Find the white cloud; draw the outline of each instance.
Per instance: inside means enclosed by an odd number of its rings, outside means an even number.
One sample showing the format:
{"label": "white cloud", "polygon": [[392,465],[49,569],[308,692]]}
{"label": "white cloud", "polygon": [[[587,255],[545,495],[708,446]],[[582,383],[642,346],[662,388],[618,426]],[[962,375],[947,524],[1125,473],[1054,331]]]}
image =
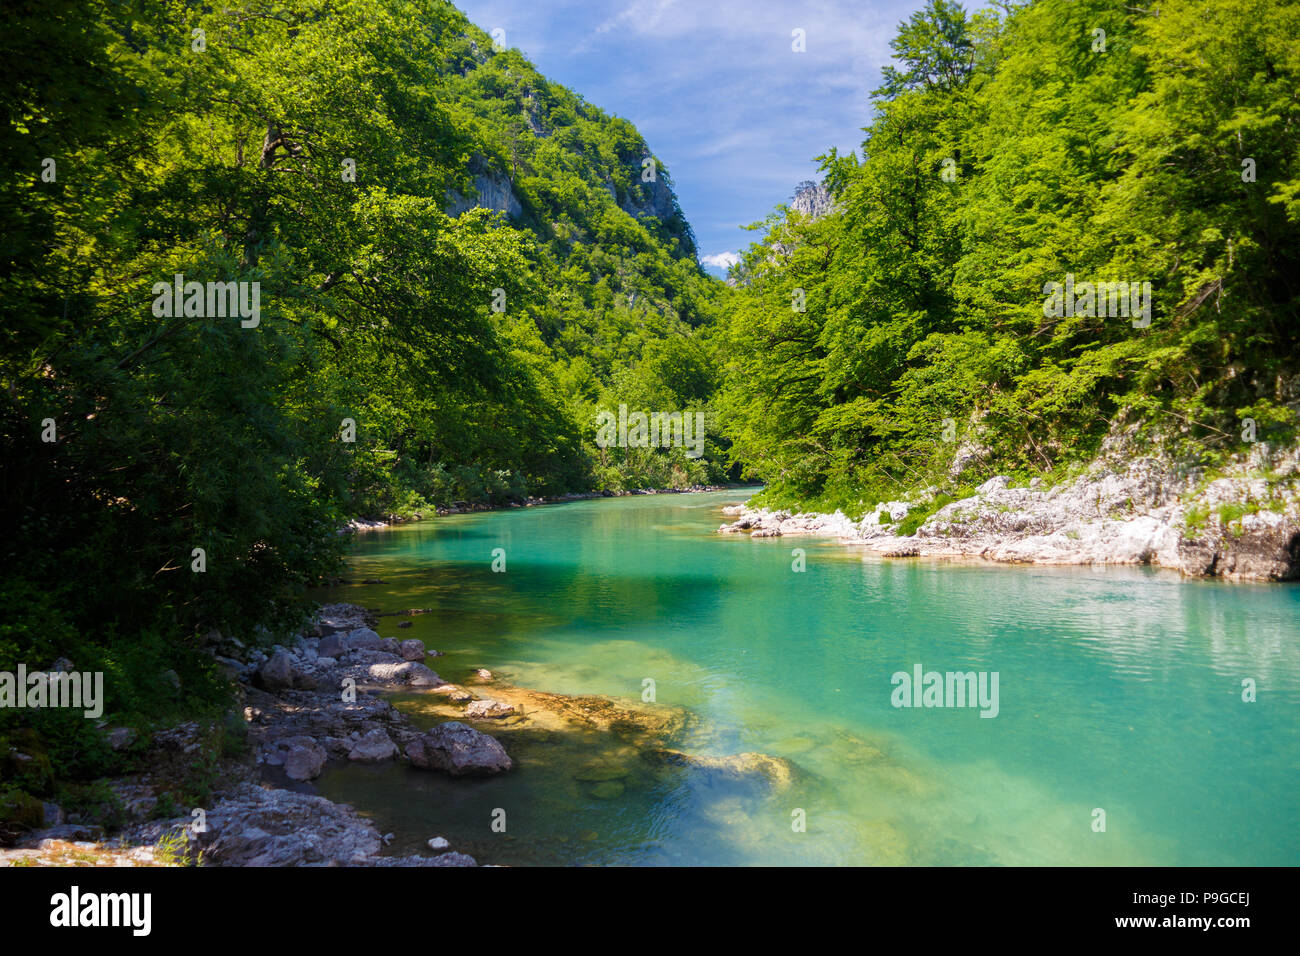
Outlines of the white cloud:
{"label": "white cloud", "polygon": [[740,262],[740,258],[737,254],[729,251],[701,257],[700,261],[702,265],[726,270],[731,266]]}
{"label": "white cloud", "polygon": [[605,20],[594,29],[596,33],[606,33],[626,23],[639,30],[652,29],[658,24],[665,11],[674,4],[677,0],[637,0],[618,14]]}

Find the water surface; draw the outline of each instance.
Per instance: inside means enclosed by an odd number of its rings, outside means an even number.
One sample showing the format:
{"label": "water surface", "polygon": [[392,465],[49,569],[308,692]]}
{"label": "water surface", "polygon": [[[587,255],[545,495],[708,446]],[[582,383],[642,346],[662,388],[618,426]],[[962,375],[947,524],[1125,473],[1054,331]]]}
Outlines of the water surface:
{"label": "water surface", "polygon": [[[380,618],[381,635],[420,638],[446,655],[428,662],[455,682],[484,665],[512,683],[557,693],[613,695],[638,704],[648,677],[659,707],[685,707],[696,717],[672,745],[704,756],[756,752],[787,758],[799,774],[784,790],[696,774],[643,772],[626,742],[598,733],[539,733],[502,738],[519,765],[509,774],[483,781],[456,780],[398,765],[333,769],[317,782],[321,793],[353,804],[397,836],[393,849],[412,851],[437,834],[487,863],[680,864],[979,864],[1295,865],[1300,862],[1300,627],[1300,587],[1185,580],[1162,570],[1017,567],[877,558],[829,540],[716,535],[723,506],[748,496],[735,492],[644,496],[450,517],[359,537],[352,574],[386,583],[336,588],[327,597],[387,610],[430,608],[423,616]],[[990,720],[971,708],[894,708],[892,675],[919,663],[927,670],[999,672],[999,713]],[[595,760],[631,767],[611,788],[583,773]],[[792,571],[794,548],[805,549],[806,571]],[[491,571],[495,548],[505,551],[506,572]],[[1258,687],[1254,704],[1241,700],[1247,677]],[[505,833],[490,828],[495,810],[505,810]],[[1094,831],[1095,809],[1105,810],[1105,832]],[[802,811],[807,831],[791,828]]]}

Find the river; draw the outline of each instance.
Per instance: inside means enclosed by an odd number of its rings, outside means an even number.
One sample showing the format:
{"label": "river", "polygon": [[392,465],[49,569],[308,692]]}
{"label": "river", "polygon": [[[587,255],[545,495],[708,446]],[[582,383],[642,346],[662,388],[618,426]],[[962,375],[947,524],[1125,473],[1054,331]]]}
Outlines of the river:
{"label": "river", "polygon": [[[412,851],[436,834],[488,864],[1297,865],[1300,856],[1300,587],[1191,580],[1151,569],[1019,567],[868,557],[848,546],[821,539],[716,535],[723,505],[745,500],[749,490],[699,494],[639,496],[441,518],[358,537],[351,574],[385,583],[337,587],[323,597],[389,610],[429,608],[430,614],[380,618],[381,635],[419,638],[445,654],[427,663],[457,683],[482,666],[510,683],[561,694],[610,695],[638,704],[653,680],[654,707],[683,708],[694,717],[671,744],[687,753],[720,756],[751,751],[786,758],[798,773],[788,788],[757,787],[708,775],[583,771],[603,759],[627,762],[626,744],[600,733],[500,735],[517,767],[488,780],[456,780],[396,763],[331,769],[315,783],[323,795],[352,804],[396,837],[392,850]],[[997,707],[898,707],[894,674],[927,671],[997,674]],[[418,715],[421,695],[407,693],[394,702]],[[1243,700],[1245,680],[1254,681],[1255,701]]]}

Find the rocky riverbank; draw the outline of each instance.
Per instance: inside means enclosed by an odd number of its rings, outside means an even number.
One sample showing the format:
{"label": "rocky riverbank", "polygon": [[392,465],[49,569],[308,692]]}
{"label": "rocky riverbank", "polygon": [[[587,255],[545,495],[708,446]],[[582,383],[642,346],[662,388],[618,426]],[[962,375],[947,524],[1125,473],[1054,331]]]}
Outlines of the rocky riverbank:
{"label": "rocky riverbank", "polygon": [[[842,514],[796,513],[738,506],[726,510],[735,520],[718,528],[721,533],[746,533],[753,537],[808,535],[833,537],[887,557],[979,558],[992,561],[1068,565],[1150,565],[1177,570],[1189,576],[1278,581],[1300,578],[1300,449],[1273,449],[1262,443],[1230,466],[1213,472],[1158,457],[1132,457],[1119,440],[1109,443],[1085,474],[1048,488],[1039,479],[1017,488],[1004,476],[990,477],[972,494],[947,503],[929,488],[909,500],[881,502],[857,522]],[[932,511],[911,533],[900,533],[908,516]]]}
{"label": "rocky riverbank", "polygon": [[[697,756],[676,749],[676,742],[695,717],[679,708],[638,705],[604,697],[559,695],[512,686],[480,667],[462,684],[447,682],[433,668],[441,654],[418,640],[379,636],[380,615],[353,604],[323,606],[313,625],[290,644],[257,650],[212,631],[206,648],[237,688],[242,746],[236,755],[220,754],[214,726],[196,720],[159,731],[143,742],[129,729],[106,726],[93,730],[109,748],[139,750],[142,773],[99,782],[110,792],[122,818],[109,831],[47,803],[41,813],[45,822],[11,848],[0,849],[0,865],[437,866],[473,866],[479,863],[440,834],[384,833],[354,808],[306,791],[329,766],[405,762],[415,769],[462,779],[511,772],[515,747],[553,765],[556,759],[574,764],[573,780],[599,799],[617,799],[626,789],[685,774],[768,791],[790,787],[799,770],[785,758],[749,753],[718,757]],[[199,764],[216,780],[203,806],[184,806],[173,797],[176,778]],[[383,617],[423,612],[415,608]]]}
{"label": "rocky riverbank", "polygon": [[[81,860],[91,865],[141,865],[201,862],[208,865],[474,866],[474,858],[454,851],[444,837],[428,834],[429,853],[384,856],[383,849],[392,838],[350,807],[292,788],[315,779],[331,763],[373,763],[406,759],[414,766],[457,776],[491,775],[511,769],[511,759],[491,736],[452,720],[423,733],[376,691],[420,686],[467,704],[486,702],[441,679],[424,661],[439,656],[418,641],[379,637],[372,614],[356,605],[336,604],[323,607],[315,623],[291,645],[253,651],[213,631],[208,650],[237,687],[244,733],[241,755],[224,757],[212,752],[213,727],[194,720],[153,734],[142,754],[143,773],[102,782],[121,809],[124,824],[110,834],[101,826],[66,820],[60,807],[46,806],[44,825],[10,849],[0,850],[0,865],[54,865]],[[217,782],[205,807],[176,808],[168,792],[177,765],[210,762]],[[122,728],[101,728],[105,743],[117,750],[135,745],[134,733]]]}

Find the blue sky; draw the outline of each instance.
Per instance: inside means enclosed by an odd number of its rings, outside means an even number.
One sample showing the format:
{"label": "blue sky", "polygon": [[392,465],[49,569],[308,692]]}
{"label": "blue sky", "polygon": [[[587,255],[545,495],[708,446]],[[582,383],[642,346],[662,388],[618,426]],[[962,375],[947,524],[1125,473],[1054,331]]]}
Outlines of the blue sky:
{"label": "blue sky", "polygon": [[[763,219],[778,203],[787,202],[798,182],[818,176],[815,157],[834,145],[843,153],[857,149],[870,116],[869,92],[880,85],[880,67],[889,62],[889,44],[898,23],[924,4],[921,0],[822,0],[815,2],[773,2],[754,0],[454,0],[482,30],[504,29],[506,45],[521,50],[547,77],[581,93],[590,103],[633,122],[671,173],[682,208],[694,228],[705,265],[720,264],[756,237],[739,227]],[[792,51],[794,29],[804,30],[806,53]]]}

